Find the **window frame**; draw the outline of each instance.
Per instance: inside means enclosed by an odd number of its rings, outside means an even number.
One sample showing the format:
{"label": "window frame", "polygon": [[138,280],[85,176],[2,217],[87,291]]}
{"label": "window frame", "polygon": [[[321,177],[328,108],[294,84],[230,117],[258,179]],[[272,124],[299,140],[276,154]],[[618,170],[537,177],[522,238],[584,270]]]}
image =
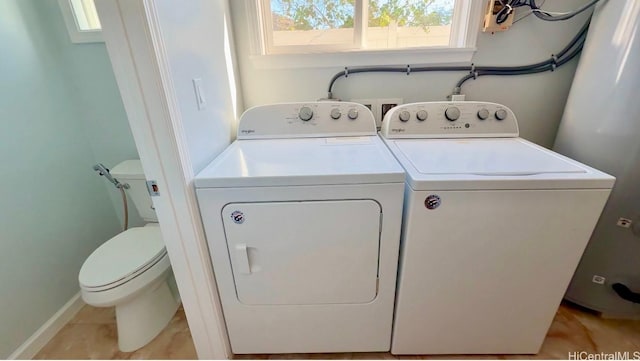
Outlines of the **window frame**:
{"label": "window frame", "polygon": [[58,1],[69,36],[72,43],[93,43],[104,42],[102,34],[102,30],[81,30],[78,24],[71,4],[71,0],[58,0]]}
{"label": "window frame", "polygon": [[[476,50],[476,42],[480,27],[485,0],[458,0],[452,18],[452,25],[449,46],[384,49],[373,49],[346,47],[338,47],[334,45],[286,46],[271,54],[267,53],[269,47],[267,43],[269,36],[264,32],[271,24],[265,21],[264,15],[270,0],[245,0],[246,8],[246,14],[249,25],[249,34],[250,58],[254,66],[258,68],[269,69],[350,66],[425,64],[455,64],[468,63],[471,59]],[[362,44],[366,30],[366,24],[361,20],[365,18],[369,0],[356,0],[354,34],[355,41]],[[305,52],[289,52],[281,51],[287,48],[297,50],[304,48]],[[361,29],[356,29],[360,25]]]}

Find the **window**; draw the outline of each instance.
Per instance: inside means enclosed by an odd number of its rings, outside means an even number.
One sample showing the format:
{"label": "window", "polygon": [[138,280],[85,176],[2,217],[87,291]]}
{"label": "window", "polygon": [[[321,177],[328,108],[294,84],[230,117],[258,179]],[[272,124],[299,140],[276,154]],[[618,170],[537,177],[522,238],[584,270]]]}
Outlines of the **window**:
{"label": "window", "polygon": [[58,0],[66,25],[68,31],[72,42],[77,43],[98,42],[102,42],[101,27],[96,8],[93,0]]}
{"label": "window", "polygon": [[[253,0],[255,4],[255,40],[254,55],[263,56],[302,54],[331,54],[347,53],[353,55],[359,53],[373,54],[380,53],[388,55],[394,53],[439,53],[443,55],[449,50],[459,54],[461,49],[470,50],[464,60],[457,57],[457,62],[470,60],[479,26],[482,9],[482,0]],[[441,55],[438,60],[443,61]]]}

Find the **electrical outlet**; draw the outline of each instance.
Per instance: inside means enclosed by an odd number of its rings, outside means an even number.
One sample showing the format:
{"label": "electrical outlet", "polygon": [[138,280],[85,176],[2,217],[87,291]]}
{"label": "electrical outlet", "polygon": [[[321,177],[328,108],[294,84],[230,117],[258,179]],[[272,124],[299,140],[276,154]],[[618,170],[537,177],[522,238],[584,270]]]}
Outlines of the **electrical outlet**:
{"label": "electrical outlet", "polygon": [[514,13],[509,14],[505,20],[500,24],[497,23],[497,16],[500,11],[506,6],[501,0],[490,0],[487,5],[488,5],[485,16],[484,21],[483,28],[483,32],[489,32],[493,33],[501,31],[505,31],[509,29],[513,23]]}
{"label": "electrical outlet", "polygon": [[625,218],[620,217],[617,222],[617,226],[624,228],[630,228],[633,222],[629,219]]}
{"label": "electrical outlet", "polygon": [[387,99],[379,99],[380,114],[379,123],[378,121],[376,126],[381,127],[384,117],[388,111],[397,106],[403,104],[403,100],[399,98],[389,98]]}
{"label": "electrical outlet", "polygon": [[349,101],[361,104],[365,106],[371,110],[376,121],[376,125],[378,124],[379,114],[377,114],[378,104],[376,99],[352,99]]}
{"label": "electrical outlet", "polygon": [[403,100],[400,98],[386,98],[382,99],[351,99],[351,101],[362,104],[369,108],[372,112],[376,121],[376,126],[379,130],[381,128],[382,122],[386,113],[395,106],[403,104]]}

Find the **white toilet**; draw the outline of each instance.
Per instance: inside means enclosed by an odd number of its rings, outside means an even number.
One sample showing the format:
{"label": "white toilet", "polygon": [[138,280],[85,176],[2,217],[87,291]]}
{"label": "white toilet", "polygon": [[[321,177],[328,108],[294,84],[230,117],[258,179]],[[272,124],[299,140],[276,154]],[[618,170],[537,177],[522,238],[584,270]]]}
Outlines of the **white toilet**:
{"label": "white toilet", "polygon": [[161,332],[174,315],[179,305],[179,295],[171,290],[168,282],[172,276],[170,263],[150,197],[148,193],[140,160],[126,160],[112,169],[110,174],[122,183],[128,183],[130,187],[126,190],[142,218],[150,223],[143,227],[130,228],[105,242],[90,255],[84,263],[79,274],[79,280],[82,298],[87,304],[98,307],[108,307],[115,306],[118,332],[118,342],[120,350],[126,352],[133,351],[145,345]]}

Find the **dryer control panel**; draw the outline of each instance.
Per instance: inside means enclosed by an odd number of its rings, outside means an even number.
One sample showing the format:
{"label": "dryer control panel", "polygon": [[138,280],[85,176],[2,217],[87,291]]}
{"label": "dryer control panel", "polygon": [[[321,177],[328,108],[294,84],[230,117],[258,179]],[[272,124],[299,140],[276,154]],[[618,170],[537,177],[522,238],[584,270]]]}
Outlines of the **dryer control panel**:
{"label": "dryer control panel", "polygon": [[293,103],[287,103],[259,106],[248,109],[240,118],[237,135],[237,139],[263,139],[321,137],[361,136],[376,136],[376,123],[372,112],[362,104],[348,102],[328,101]]}
{"label": "dryer control panel", "polygon": [[508,107],[494,103],[484,102],[465,101],[461,102],[434,102],[412,103],[398,106],[389,111],[384,117],[381,132],[385,138],[448,138],[517,137],[519,133],[516,117]]}

